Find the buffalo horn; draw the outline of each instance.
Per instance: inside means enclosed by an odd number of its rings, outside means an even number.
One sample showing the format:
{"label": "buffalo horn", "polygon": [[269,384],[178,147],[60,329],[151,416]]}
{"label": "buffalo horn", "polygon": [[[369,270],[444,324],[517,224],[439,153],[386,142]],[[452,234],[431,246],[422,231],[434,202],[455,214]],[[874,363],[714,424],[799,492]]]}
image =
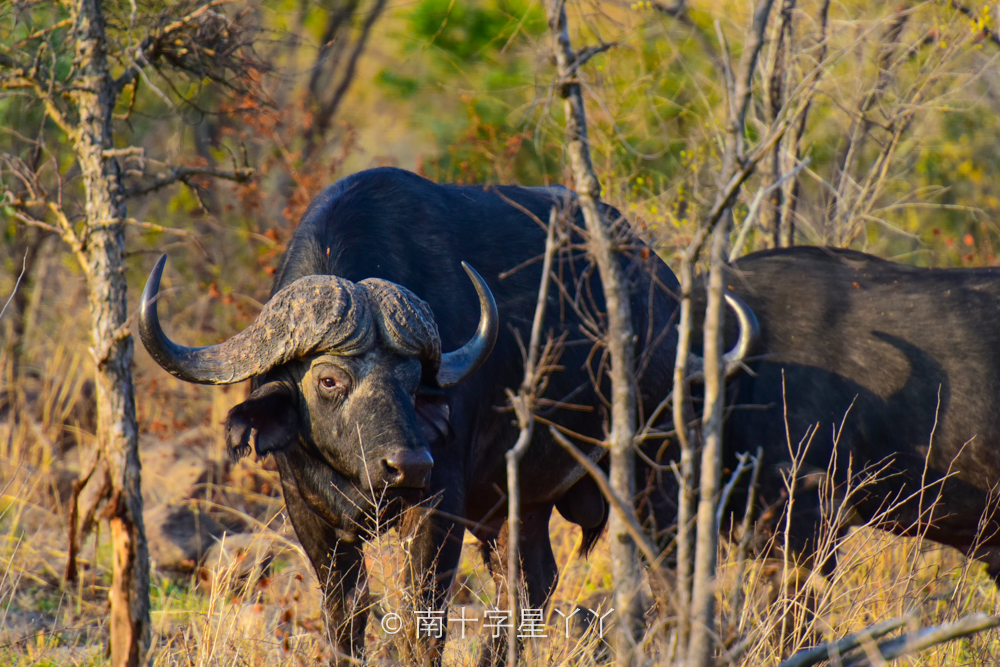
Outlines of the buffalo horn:
{"label": "buffalo horn", "polygon": [[498,317],[497,308],[491,292],[483,279],[470,265],[463,261],[462,265],[472,281],[478,294],[481,314],[479,326],[473,337],[461,348],[442,355],[440,367],[437,375],[438,383],[443,387],[450,387],[459,383],[483,364],[491,353],[498,335]]}
{"label": "buffalo horn", "polygon": [[390,350],[405,356],[416,355],[426,362],[436,375],[441,357],[440,339],[433,313],[429,305],[405,287],[383,279],[368,278],[359,282],[369,293],[373,306],[373,312],[384,342]]}
{"label": "buffalo horn", "polygon": [[740,333],[737,343],[722,357],[725,365],[725,373],[728,377],[737,371],[742,365],[743,360],[747,357],[760,335],[759,323],[754,313],[744,301],[734,294],[726,292],[724,296],[727,303],[736,315],[739,326]]}
{"label": "buffalo horn", "polygon": [[306,276],[277,292],[264,307],[256,320],[244,331],[220,344],[202,347],[185,347],[172,342],[162,330],[158,317],[156,300],[166,259],[164,254],[154,266],[142,294],[139,317],[139,329],[142,342],[155,361],[168,372],[185,381],[204,384],[233,384],[264,373],[283,363],[324,350],[346,355],[361,354],[372,346],[375,334],[367,296],[355,283],[333,276]]}
{"label": "buffalo horn", "polygon": [[[727,378],[736,373],[742,366],[743,361],[750,352],[758,339],[760,332],[758,320],[753,312],[744,301],[732,293],[726,292],[724,296],[727,303],[736,315],[740,333],[736,344],[729,351],[725,353],[722,360]],[[702,356],[691,353],[689,357],[689,378],[693,381],[699,382],[704,381],[704,360]]]}

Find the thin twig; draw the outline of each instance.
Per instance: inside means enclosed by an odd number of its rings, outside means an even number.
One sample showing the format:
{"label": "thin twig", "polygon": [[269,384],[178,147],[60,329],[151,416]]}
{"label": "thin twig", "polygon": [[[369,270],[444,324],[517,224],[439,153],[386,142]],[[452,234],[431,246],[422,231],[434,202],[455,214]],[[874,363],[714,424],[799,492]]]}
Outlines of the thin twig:
{"label": "thin twig", "polygon": [[724,487],[716,510],[716,524],[721,526],[723,519],[724,513],[736,485],[745,471],[752,469],[752,464],[748,463],[751,457],[749,452],[743,452],[737,456],[738,463],[730,478]]}
{"label": "thin twig", "polygon": [[190,231],[177,228],[169,227],[150,222],[137,220],[133,218],[125,218],[122,221],[130,225],[157,232],[173,234],[186,237],[194,237],[194,234]]}
{"label": "thin twig", "polygon": [[[524,378],[516,397],[508,389],[508,397],[515,411],[520,429],[516,444],[506,454],[508,489],[508,544],[507,567],[508,608],[512,617],[516,616],[519,576],[520,516],[521,512],[520,497],[519,465],[531,442],[533,433],[536,399],[545,379],[545,371],[553,366],[545,356],[552,346],[546,346],[542,365],[543,371],[539,374],[539,353],[541,333],[547,308],[552,261],[558,246],[556,231],[559,218],[557,205],[553,205],[548,226],[540,284],[525,362]],[[508,640],[508,664],[517,665],[517,639],[511,636]]]}
{"label": "thin twig", "polygon": [[763,455],[763,450],[760,446],[756,449],[746,503],[736,555],[737,569],[735,579],[735,589],[733,605],[734,613],[733,618],[742,618],[742,607],[744,602],[743,587],[743,579],[747,564],[746,555],[751,533],[751,523],[755,509],[757,487]]}
{"label": "thin twig", "polygon": [[[549,431],[552,436],[590,475],[624,523],[630,535],[646,559],[650,569],[650,573],[667,581],[662,571],[661,561],[663,556],[658,554],[656,548],[643,531],[630,506],[613,490],[607,477],[599,467],[570,441],[558,431],[550,426]],[[664,589],[670,598],[670,603],[675,606],[676,602],[672,593],[669,587]]]}
{"label": "thin twig", "polygon": [[126,189],[125,196],[132,197],[147,194],[194,176],[205,176],[229,180],[239,183],[246,183],[253,175],[255,170],[251,168],[239,168],[232,170],[225,170],[209,168],[176,167],[172,172],[156,179],[150,183]]}
{"label": "thin twig", "polygon": [[11,294],[2,309],[0,309],[0,318],[1,320],[6,310],[16,294],[24,276],[26,271],[28,253],[26,251],[22,264],[22,269],[13,289]]}
{"label": "thin twig", "polygon": [[800,162],[790,171],[786,173],[779,179],[766,188],[759,190],[750,207],[744,220],[736,240],[730,252],[728,260],[731,263],[740,256],[747,236],[764,198],[783,185],[788,180],[796,177],[810,162],[812,158],[807,158]]}

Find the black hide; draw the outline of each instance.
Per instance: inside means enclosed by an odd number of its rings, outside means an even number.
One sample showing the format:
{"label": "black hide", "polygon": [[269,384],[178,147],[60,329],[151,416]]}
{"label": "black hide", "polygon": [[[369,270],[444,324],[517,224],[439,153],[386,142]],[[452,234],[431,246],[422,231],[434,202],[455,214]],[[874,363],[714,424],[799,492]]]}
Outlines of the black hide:
{"label": "black hide", "polygon": [[[764,448],[761,494],[765,504],[780,501],[785,487],[779,471],[790,469],[789,439],[794,450],[812,425],[819,425],[805,454],[803,473],[830,472],[842,497],[850,468],[857,484],[865,470],[882,470],[878,481],[853,497],[857,520],[868,521],[892,506],[881,527],[906,535],[925,529],[928,538],[986,559],[994,576],[998,572],[991,547],[1000,546],[1000,517],[995,514],[1000,461],[1000,269],[925,269],[896,264],[857,252],[824,248],[799,247],[751,254],[735,262],[726,285],[753,309],[761,325],[761,339],[749,374],[741,375],[732,386],[734,409],[725,427],[729,468],[735,466],[735,453]],[[808,555],[813,549],[823,485],[797,491],[793,515],[792,544]],[[983,548],[974,553],[978,534]],[[787,432],[782,408],[787,405]]]}

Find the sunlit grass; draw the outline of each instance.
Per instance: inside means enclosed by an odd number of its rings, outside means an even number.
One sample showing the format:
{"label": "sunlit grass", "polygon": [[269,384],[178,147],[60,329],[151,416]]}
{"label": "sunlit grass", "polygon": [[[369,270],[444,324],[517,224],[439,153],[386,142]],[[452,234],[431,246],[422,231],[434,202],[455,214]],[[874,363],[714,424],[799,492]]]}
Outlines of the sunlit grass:
{"label": "sunlit grass", "polygon": [[[16,392],[17,419],[0,418],[0,665],[108,665],[107,593],[111,582],[111,544],[104,525],[80,543],[78,581],[66,583],[67,534],[66,479],[78,474],[95,439],[86,422],[86,379],[92,371],[86,355],[72,355],[55,338],[46,345],[52,352],[32,361],[35,374],[16,388],[6,381],[3,387]],[[226,536],[204,561],[183,572],[168,572],[155,565],[151,575],[151,664],[158,666],[298,665],[325,664],[333,654],[326,639],[318,582],[282,511],[276,472],[263,462],[247,461],[219,468],[225,475],[202,484],[190,502],[205,514],[243,526],[241,536]],[[741,647],[733,665],[775,665],[789,650],[845,635],[879,621],[915,612],[922,626],[943,622],[974,612],[996,613],[1000,605],[997,590],[981,564],[927,540],[901,538],[863,527],[849,535],[838,550],[839,567],[830,578],[800,572],[777,556],[749,561],[741,583],[747,601],[734,616],[737,565],[732,544],[721,544],[718,584],[720,636],[730,649]],[[594,630],[572,623],[567,634],[563,615],[580,608],[606,610],[613,585],[606,541],[602,540],[587,561],[575,556],[580,530],[555,515],[549,525],[560,577],[545,619],[546,637],[526,641],[523,654],[528,665],[588,665],[597,663],[602,648]],[[181,451],[203,451],[214,460],[223,460],[220,423],[231,406],[243,399],[241,388],[208,391],[156,374],[157,384],[144,378],[144,363],[139,365],[138,398],[143,443],[165,442]],[[375,664],[404,664],[415,649],[403,632],[388,635],[379,623],[386,612],[405,613],[406,567],[397,536],[391,531],[367,546],[371,609],[366,630],[368,655]],[[477,541],[467,536],[447,618],[457,616],[461,608],[480,621],[469,625],[464,639],[453,622],[443,656],[445,665],[473,665],[484,642],[482,615],[498,601],[493,579],[481,560]],[[990,632],[933,649],[902,663],[937,666],[1000,663],[998,633]],[[650,612],[644,650],[651,664],[664,664],[671,655],[670,620]],[[171,482],[149,478],[147,493],[171,490],[151,487]],[[799,585],[782,585],[794,573]]]}

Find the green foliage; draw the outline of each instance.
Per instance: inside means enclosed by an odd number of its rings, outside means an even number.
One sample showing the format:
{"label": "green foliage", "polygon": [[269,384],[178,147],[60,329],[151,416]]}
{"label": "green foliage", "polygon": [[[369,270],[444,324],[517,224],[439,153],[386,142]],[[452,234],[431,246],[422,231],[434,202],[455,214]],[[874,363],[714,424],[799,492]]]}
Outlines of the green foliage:
{"label": "green foliage", "polygon": [[[462,135],[456,138],[437,155],[424,160],[420,166],[420,171],[435,181],[469,183],[498,182],[544,183],[558,181],[559,165],[544,153],[536,151],[531,130],[511,127],[495,105],[464,95],[467,124]],[[494,121],[485,120],[492,116]]]}
{"label": "green foliage", "polygon": [[388,69],[382,69],[375,78],[376,83],[385,89],[389,95],[402,99],[407,99],[413,96],[419,89],[420,83],[414,78],[397,74]]}
{"label": "green foliage", "polygon": [[422,0],[411,10],[409,21],[413,49],[418,45],[424,49],[432,46],[445,57],[464,63],[470,63],[494,57],[507,48],[514,39],[523,34],[537,36],[545,31],[546,23],[543,12],[538,4],[528,4],[515,0],[491,0],[481,3],[458,2],[454,0]]}

